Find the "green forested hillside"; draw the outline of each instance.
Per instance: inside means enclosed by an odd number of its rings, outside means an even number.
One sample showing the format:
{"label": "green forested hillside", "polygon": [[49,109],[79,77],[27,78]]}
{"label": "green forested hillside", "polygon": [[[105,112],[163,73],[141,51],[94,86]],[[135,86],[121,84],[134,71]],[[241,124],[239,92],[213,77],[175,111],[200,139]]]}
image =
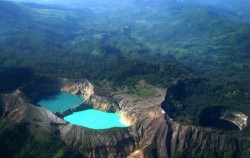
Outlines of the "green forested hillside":
{"label": "green forested hillside", "polygon": [[[120,59],[129,59],[146,58],[143,62],[147,63],[147,54],[161,54],[167,58],[176,58],[178,62],[193,70],[200,76],[219,81],[235,80],[244,82],[248,79],[245,74],[249,74],[249,58],[248,54],[249,50],[249,35],[250,30],[248,25],[236,23],[218,15],[205,7],[194,4],[179,3],[166,1],[162,1],[153,5],[144,6],[145,2],[138,2],[128,1],[120,5],[116,4],[112,5],[106,10],[107,2],[100,2],[94,5],[84,5],[82,10],[76,9],[64,9],[56,7],[27,4],[15,4],[7,3],[12,7],[7,7],[4,3],[1,8],[3,19],[1,22],[1,58],[7,59],[1,64],[5,66],[20,66],[32,68],[36,74],[69,76],[62,67],[71,63],[78,65],[74,73],[79,74],[71,77],[95,76],[82,67],[95,63],[99,57],[103,60],[114,60],[121,64]],[[46,63],[56,67],[46,72],[39,70]],[[4,22],[4,18],[6,20],[13,19],[14,26],[8,22]],[[158,57],[156,63],[164,62],[165,61]],[[86,62],[85,57],[96,59],[90,61]],[[99,79],[106,79],[104,76]],[[4,16],[6,14],[13,17]]]}
{"label": "green forested hillside", "polygon": [[[12,4],[13,6],[21,8],[26,11],[27,16],[16,17],[16,23],[21,25],[11,27],[2,21],[1,26],[3,27],[1,39],[1,65],[5,68],[11,67],[28,68],[37,76],[54,77],[87,78],[96,81],[106,80],[116,85],[132,85],[143,78],[148,82],[154,84],[160,84],[165,86],[171,82],[186,77],[192,76],[191,71],[187,69],[170,56],[164,55],[160,55],[156,56],[152,54],[139,43],[135,43],[135,40],[125,33],[126,27],[124,30],[117,26],[114,28],[108,28],[106,21],[90,11],[86,11],[62,10],[57,8],[51,9],[51,7],[46,8],[39,5],[23,4]],[[117,42],[123,42],[119,46],[115,46]],[[17,15],[20,10],[15,10]]]}

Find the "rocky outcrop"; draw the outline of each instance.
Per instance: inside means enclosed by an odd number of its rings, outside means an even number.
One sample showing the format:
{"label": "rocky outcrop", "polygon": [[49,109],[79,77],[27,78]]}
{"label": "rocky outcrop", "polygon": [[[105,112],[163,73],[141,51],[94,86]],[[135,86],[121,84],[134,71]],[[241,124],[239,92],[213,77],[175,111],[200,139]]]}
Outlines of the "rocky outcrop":
{"label": "rocky outcrop", "polygon": [[14,92],[16,93],[10,94],[1,94],[0,96],[1,100],[2,118],[4,121],[4,123],[13,122],[21,122],[25,117],[25,112],[28,106],[19,94],[19,93]]}
{"label": "rocky outcrop", "polygon": [[57,92],[62,91],[71,93],[76,95],[81,96],[86,100],[90,98],[94,93],[94,87],[90,82],[85,79],[68,79],[62,78],[60,79],[55,79],[53,80],[45,79],[31,82],[19,88],[18,91],[23,94],[24,97],[29,100],[29,101],[34,103],[39,95],[45,93],[53,92]]}
{"label": "rocky outcrop", "polygon": [[[128,157],[154,157],[158,152],[158,150],[156,150],[156,146],[162,146],[159,148],[159,153],[160,157],[166,157],[167,155],[166,140],[167,126],[163,111],[160,106],[162,101],[166,94],[160,89],[156,89],[155,92],[156,92],[155,96],[147,98],[142,98],[138,96],[134,95],[122,94],[114,94],[113,97],[119,102],[120,112],[124,117],[127,123],[130,124],[129,131],[134,138],[138,144],[136,150]],[[155,150],[156,152],[151,152]]]}
{"label": "rocky outcrop", "polygon": [[223,112],[221,116],[220,115],[220,119],[226,120],[236,125],[240,130],[244,130],[242,129],[247,127],[247,124],[248,116],[242,113],[243,112],[236,111],[232,111],[228,110],[224,112]]}
{"label": "rocky outcrop", "polygon": [[237,142],[234,138],[230,138],[226,136],[220,135],[218,133],[214,133],[208,130],[193,126],[185,126],[175,122],[172,122],[171,129],[172,133],[170,139],[171,137],[171,144],[169,144],[171,149],[171,156],[174,157],[178,157],[184,153],[185,154],[192,157],[237,157],[239,153],[238,154],[239,150]]}
{"label": "rocky outcrop", "polygon": [[[144,98],[134,95],[123,93],[114,93],[110,96],[98,96],[94,94],[94,86],[90,84],[87,80],[73,80],[61,79],[52,82],[46,81],[37,84],[33,82],[21,88],[12,94],[1,94],[2,119],[6,123],[12,122],[27,121],[30,125],[31,132],[35,134],[41,130],[44,130],[59,137],[68,145],[81,152],[83,157],[113,158],[117,157],[122,158],[126,157],[135,158],[153,158],[158,157],[162,158],[186,156],[187,155],[195,157],[214,157],[215,154],[218,157],[237,157],[239,153],[239,149],[237,140],[211,131],[211,129],[189,125],[183,125],[173,120],[169,116],[161,107],[165,98],[165,92],[158,88],[154,88],[155,96]],[[106,111],[116,112],[122,116],[122,121],[126,123],[130,127],[124,128],[114,128],[102,130],[94,130],[83,127],[73,125],[65,121],[53,113],[45,109],[29,104],[42,92],[56,91],[60,90],[66,91],[84,97],[86,106],[82,104],[75,108],[69,109],[68,113],[88,108],[94,108]],[[67,112],[62,112],[61,116],[67,115]],[[52,83],[56,85],[48,85]]]}
{"label": "rocky outcrop", "polygon": [[[238,111],[234,111],[226,107],[215,106],[213,107],[208,107],[202,110],[199,117],[201,125],[208,125],[217,120],[224,120],[233,124],[240,130],[242,130],[247,127],[247,124],[248,116],[244,114],[243,113]],[[207,115],[208,114],[210,115]]]}
{"label": "rocky outcrop", "polygon": [[86,100],[88,100],[94,93],[94,86],[88,81],[86,79],[82,80],[75,80],[71,79],[73,80],[65,79],[60,79],[59,81],[61,84],[61,91],[69,92],[70,93],[81,96]]}

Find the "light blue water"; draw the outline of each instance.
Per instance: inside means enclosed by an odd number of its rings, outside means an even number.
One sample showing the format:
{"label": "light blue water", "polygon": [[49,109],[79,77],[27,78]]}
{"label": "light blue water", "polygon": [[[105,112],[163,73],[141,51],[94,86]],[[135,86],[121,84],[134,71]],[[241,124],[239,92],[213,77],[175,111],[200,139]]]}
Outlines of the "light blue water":
{"label": "light blue water", "polygon": [[118,114],[112,113],[103,112],[98,110],[97,110],[92,109],[83,111],[79,112],[76,112],[68,116],[64,117],[64,119],[72,124],[78,125],[93,129],[106,129],[114,127],[128,127],[119,121],[120,120],[120,116]]}
{"label": "light blue water", "polygon": [[84,100],[83,98],[69,93],[64,92],[61,92],[57,93],[49,93],[44,95],[40,97],[39,98],[38,102],[37,102],[40,106],[45,108],[53,112],[57,112],[66,110],[76,106],[82,103]]}

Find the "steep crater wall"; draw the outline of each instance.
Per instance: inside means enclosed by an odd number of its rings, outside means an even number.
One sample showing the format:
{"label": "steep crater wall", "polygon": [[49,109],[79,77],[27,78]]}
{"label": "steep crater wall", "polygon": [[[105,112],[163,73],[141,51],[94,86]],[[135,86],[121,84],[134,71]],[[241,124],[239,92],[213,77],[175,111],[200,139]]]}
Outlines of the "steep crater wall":
{"label": "steep crater wall", "polygon": [[26,98],[28,102],[33,103],[31,104],[37,105],[37,101],[40,95],[43,94],[54,92],[61,92],[61,91],[70,93],[81,97],[84,98],[84,102],[79,105],[64,111],[56,112],[55,114],[61,118],[74,112],[80,111],[88,109],[96,109],[107,112],[115,112],[119,110],[117,105],[111,100],[107,97],[101,97],[94,94],[94,87],[91,83],[84,79],[78,79],[80,80],[72,79],[61,79],[49,80],[45,79],[47,80],[41,80],[34,82],[29,83],[18,89],[24,98]]}
{"label": "steep crater wall", "polygon": [[247,124],[248,116],[242,113],[243,112],[235,111],[231,110],[226,107],[209,107],[202,110],[199,116],[199,121],[202,126],[207,126],[214,127],[227,130],[233,129],[237,129],[242,130],[247,127]]}
{"label": "steep crater wall", "polygon": [[[235,104],[238,104],[236,97],[235,100],[227,98],[228,89],[224,87],[218,86],[214,86],[210,84],[205,80],[198,78],[188,79],[181,81],[179,81],[174,85],[168,88],[165,100],[162,107],[168,114],[172,118],[178,122],[182,122],[186,124],[195,125],[199,125],[207,127],[213,127],[225,130],[242,130],[247,127],[248,116],[245,114],[235,109],[234,110]],[[245,101],[239,102],[241,106],[245,105]]]}
{"label": "steep crater wall", "polygon": [[[32,103],[31,107],[27,109],[30,112],[26,112],[28,116],[30,121],[37,124],[38,123],[45,122],[42,126],[50,132],[54,133],[57,135],[59,135],[66,144],[81,152],[84,157],[125,157],[134,151],[136,142],[129,132],[128,128],[114,128],[99,130],[94,130],[79,126],[73,125],[69,123],[64,121],[62,118],[74,112],[80,111],[88,109],[95,109],[107,112],[119,112],[119,107],[117,102],[110,98],[106,97],[98,96],[94,94],[94,87],[91,83],[86,80],[60,79],[54,80],[43,80],[32,82],[23,86],[17,90],[16,94],[21,96],[25,102]],[[45,109],[38,106],[34,106],[40,94],[54,92],[59,92],[61,91],[68,92],[82,97],[85,99],[83,103],[78,106],[69,109],[64,111],[53,113]]]}

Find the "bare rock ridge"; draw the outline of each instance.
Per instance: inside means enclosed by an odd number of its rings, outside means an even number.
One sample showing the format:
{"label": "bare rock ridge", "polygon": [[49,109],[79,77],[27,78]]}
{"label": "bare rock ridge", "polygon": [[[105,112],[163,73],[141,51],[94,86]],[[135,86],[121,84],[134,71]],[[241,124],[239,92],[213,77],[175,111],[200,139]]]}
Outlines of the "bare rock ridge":
{"label": "bare rock ridge", "polygon": [[[211,133],[209,129],[190,125],[186,126],[176,122],[161,108],[165,106],[165,91],[161,89],[153,87],[155,95],[150,97],[144,98],[134,95],[123,93],[114,93],[104,97],[96,95],[94,86],[86,80],[57,79],[59,80],[46,80],[29,83],[11,94],[0,94],[2,108],[0,112],[5,123],[25,121],[29,122],[31,127],[39,125],[39,128],[30,128],[31,132],[35,133],[40,130],[44,130],[60,137],[68,145],[81,152],[82,156],[92,158],[106,158],[108,157],[113,158],[117,157],[121,158],[125,157],[136,158],[153,158],[157,157],[164,158],[177,157],[183,154],[187,153],[191,156],[206,157],[209,150],[215,152],[221,157],[232,156],[238,156],[239,150],[236,139],[227,137],[216,133]],[[114,128],[102,130],[94,130],[83,127],[70,124],[62,119],[65,116],[77,111],[89,109],[91,108],[109,112],[117,112],[122,118],[122,122],[129,126],[125,128]],[[35,105],[36,98],[42,93],[53,92],[59,91],[65,91],[82,97],[86,100],[80,105],[62,112],[54,113]],[[236,120],[242,114],[235,113]],[[221,117],[229,118],[229,115],[222,115]],[[244,127],[244,122],[239,124]]]}

